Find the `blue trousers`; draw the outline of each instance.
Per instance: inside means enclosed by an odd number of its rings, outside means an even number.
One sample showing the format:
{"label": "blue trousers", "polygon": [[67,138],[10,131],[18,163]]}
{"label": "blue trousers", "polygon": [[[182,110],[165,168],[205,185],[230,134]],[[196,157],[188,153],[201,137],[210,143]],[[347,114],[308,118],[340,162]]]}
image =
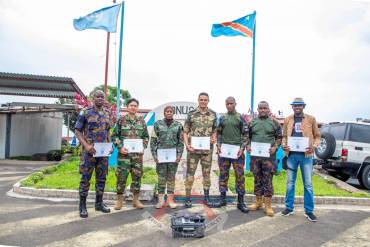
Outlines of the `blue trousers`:
{"label": "blue trousers", "polygon": [[285,204],[286,208],[290,210],[294,209],[295,185],[298,167],[300,167],[301,171],[304,188],[304,208],[306,213],[311,213],[314,209],[314,196],[312,184],[313,162],[312,157],[306,158],[304,153],[291,153],[287,160],[287,178]]}

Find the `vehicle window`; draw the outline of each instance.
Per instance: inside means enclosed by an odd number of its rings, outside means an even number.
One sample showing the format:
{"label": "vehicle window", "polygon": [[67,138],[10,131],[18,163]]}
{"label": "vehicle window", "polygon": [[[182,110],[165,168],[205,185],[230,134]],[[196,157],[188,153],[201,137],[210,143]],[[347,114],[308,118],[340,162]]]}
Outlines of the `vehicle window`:
{"label": "vehicle window", "polygon": [[339,124],[337,125],[331,125],[330,128],[329,134],[330,133],[334,136],[336,140],[344,140],[345,138],[346,124]]}
{"label": "vehicle window", "polygon": [[351,125],[350,134],[350,138],[349,136],[350,141],[358,142],[369,143],[370,145],[370,126],[368,125],[353,124]]}
{"label": "vehicle window", "polygon": [[325,132],[325,133],[329,132],[329,126],[325,125],[326,126],[323,126],[320,128],[320,132],[323,132],[321,133]]}

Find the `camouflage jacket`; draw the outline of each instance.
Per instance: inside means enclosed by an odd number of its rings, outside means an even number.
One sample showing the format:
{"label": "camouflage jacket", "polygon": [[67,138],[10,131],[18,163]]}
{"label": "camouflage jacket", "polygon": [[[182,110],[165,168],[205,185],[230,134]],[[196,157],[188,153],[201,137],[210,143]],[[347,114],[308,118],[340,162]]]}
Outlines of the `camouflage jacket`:
{"label": "camouflage jacket", "polygon": [[90,106],[80,111],[75,125],[75,129],[81,132],[87,143],[92,144],[96,142],[109,142],[110,140],[109,135],[109,131],[111,126],[110,121],[110,112],[105,107],[99,110],[92,106]]}
{"label": "camouflage jacket", "polygon": [[[149,136],[146,124],[144,118],[141,116],[136,116],[134,120],[130,119],[129,115],[127,114],[123,116],[117,121],[117,122],[113,130],[112,139],[113,142],[116,147],[119,148],[123,147],[123,143],[124,139],[143,139],[144,150],[147,146],[149,141]],[[119,157],[123,156],[119,153]]]}
{"label": "camouflage jacket", "polygon": [[163,149],[176,148],[177,157],[181,157],[184,149],[183,134],[183,128],[181,123],[177,121],[173,121],[169,127],[164,120],[159,120],[154,123],[153,131],[151,135],[150,147],[153,158],[157,158],[157,149]]}
{"label": "camouflage jacket", "polygon": [[[189,138],[189,144],[191,141],[191,136],[202,137],[210,137],[216,132],[217,124],[217,116],[215,112],[208,108],[206,112],[205,113],[201,113],[199,107],[189,112],[185,121],[184,128],[184,132],[188,134]],[[209,153],[209,151],[196,151],[196,153]],[[211,147],[211,151],[213,147],[213,145],[212,144]]]}

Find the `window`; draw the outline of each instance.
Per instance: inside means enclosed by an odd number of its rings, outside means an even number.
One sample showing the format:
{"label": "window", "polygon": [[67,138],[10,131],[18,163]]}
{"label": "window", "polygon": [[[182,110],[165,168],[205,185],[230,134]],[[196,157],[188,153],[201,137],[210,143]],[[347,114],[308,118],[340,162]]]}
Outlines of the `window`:
{"label": "window", "polygon": [[352,124],[351,123],[350,136],[350,141],[356,142],[369,143],[370,145],[370,125]]}
{"label": "window", "polygon": [[329,127],[331,126],[327,125],[323,125],[320,129],[320,132],[323,133],[328,133],[329,131]]}
{"label": "window", "polygon": [[344,140],[345,138],[346,124],[335,124],[337,125],[331,125],[330,128],[329,134],[330,133],[334,136],[336,140]]}

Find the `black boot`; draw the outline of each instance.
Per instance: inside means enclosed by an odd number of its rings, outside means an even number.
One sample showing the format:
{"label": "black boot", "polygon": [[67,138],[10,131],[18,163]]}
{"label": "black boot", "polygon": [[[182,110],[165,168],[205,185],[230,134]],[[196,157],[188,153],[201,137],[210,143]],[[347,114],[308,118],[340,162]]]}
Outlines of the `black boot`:
{"label": "black boot", "polygon": [[80,195],[79,209],[79,213],[81,218],[86,218],[88,217],[88,213],[86,207],[86,196],[82,196]]}
{"label": "black boot", "polygon": [[185,203],[184,204],[185,208],[191,208],[192,207],[192,203],[191,198],[190,196],[186,196]]}
{"label": "black boot", "polygon": [[110,208],[106,206],[104,202],[103,201],[103,195],[100,195],[96,194],[95,210],[98,211],[100,211],[104,213],[110,213]]}
{"label": "black boot", "polygon": [[238,194],[238,200],[237,207],[240,211],[244,213],[248,213],[249,211],[249,210],[246,206],[244,202],[244,195],[242,195]]}
{"label": "black boot", "polygon": [[211,204],[210,201],[209,194],[209,190],[204,189],[204,203],[209,206]]}
{"label": "black boot", "polygon": [[227,205],[226,192],[221,192],[220,200],[220,204],[221,208],[222,206],[226,206]]}

